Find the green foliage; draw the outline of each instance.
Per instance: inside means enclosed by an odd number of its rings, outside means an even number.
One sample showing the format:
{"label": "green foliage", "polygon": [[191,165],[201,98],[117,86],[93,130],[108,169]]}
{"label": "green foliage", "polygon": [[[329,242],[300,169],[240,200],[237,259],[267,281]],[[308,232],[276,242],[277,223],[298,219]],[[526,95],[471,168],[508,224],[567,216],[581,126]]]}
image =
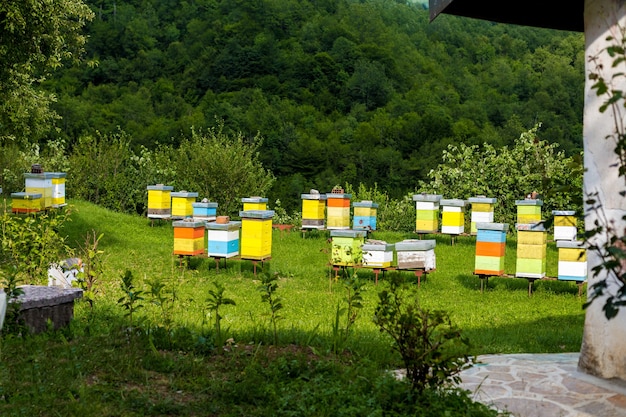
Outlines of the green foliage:
{"label": "green foliage", "polygon": [[380,189],[376,183],[373,187],[367,187],[364,183],[359,183],[358,189],[353,189],[352,185],[347,183],[345,187],[346,193],[352,194],[352,201],[359,201],[363,200],[372,201],[378,204],[376,216],[377,229],[389,231],[413,231],[415,228],[415,214],[414,203],[412,199],[412,194],[404,195],[397,199],[390,197],[388,193]]}
{"label": "green foliage", "polygon": [[43,212],[32,215],[15,215],[5,209],[0,218],[0,225],[2,229],[2,239],[0,253],[0,268],[16,267],[23,281],[30,284],[42,284],[47,281],[47,272],[49,265],[67,257],[67,254],[71,251],[65,240],[65,237],[60,235],[59,230],[70,217],[72,209],[67,207],[63,210]]}
{"label": "green foliage", "polygon": [[448,150],[443,152],[443,163],[428,173],[430,181],[419,181],[419,191],[440,194],[447,198],[459,198],[464,199],[481,195],[497,199],[495,210],[495,218],[497,222],[514,224],[516,217],[516,200],[520,200],[534,191],[541,195],[544,203],[543,210],[550,213],[554,210],[573,210],[582,213],[582,162],[580,158],[566,157],[556,144],[550,144],[538,138],[539,125],[520,135],[512,148],[507,147],[497,148],[486,143],[481,148],[477,145],[449,145]]}
{"label": "green foliage", "polygon": [[222,318],[219,310],[224,306],[230,305],[235,306],[236,304],[234,300],[224,296],[225,288],[221,283],[215,281],[213,284],[214,288],[208,290],[208,296],[206,300],[207,306],[210,312],[214,317],[214,328],[215,345],[218,347],[224,346],[225,340],[222,334],[221,322]]}
{"label": "green foliage", "polygon": [[2,289],[6,297],[7,306],[4,320],[4,324],[1,331],[6,334],[18,334],[23,327],[23,323],[21,323],[19,315],[21,304],[18,299],[20,295],[24,294],[24,290],[19,287],[21,283],[19,271],[18,267],[14,265],[8,268],[5,268],[1,271],[2,275]]}
{"label": "green foliage", "polygon": [[89,303],[90,309],[93,310],[94,303],[96,299],[98,288],[97,284],[100,279],[104,269],[104,261],[102,257],[104,251],[100,250],[98,247],[103,234],[97,235],[96,231],[92,230],[86,234],[84,242],[79,249],[79,256],[82,261],[82,269],[77,276],[77,282],[79,286],[83,291],[83,295],[82,299]]}
{"label": "green foliage", "polygon": [[124,274],[121,277],[120,289],[121,289],[124,295],[117,300],[118,305],[122,306],[126,311],[125,315],[128,319],[128,325],[130,330],[135,329],[135,324],[136,313],[143,308],[143,303],[142,305],[144,291],[140,289],[136,288],[132,271],[126,270]]}
{"label": "green foliage", "polygon": [[388,334],[393,339],[393,347],[401,356],[406,372],[406,378],[410,381],[413,391],[422,392],[427,388],[436,389],[448,386],[451,381],[460,382],[459,373],[470,365],[472,361],[468,355],[469,347],[469,342],[461,336],[461,331],[451,323],[448,313],[441,310],[429,310],[421,307],[413,294],[407,294],[403,292],[403,282],[399,280],[391,280],[389,288],[379,292],[379,302],[374,313],[374,321],[379,327],[381,332]]}
{"label": "green foliage", "polygon": [[175,304],[178,299],[176,291],[167,287],[166,284],[158,279],[155,279],[148,282],[149,288],[148,294],[150,298],[150,303],[157,307],[159,315],[154,319],[156,327],[150,332],[153,338],[157,335],[164,335],[166,342],[165,347],[171,349],[173,345],[172,335],[174,331],[174,326],[175,322],[173,317]]}
{"label": "green foliage", "polygon": [[18,0],[5,0],[0,6],[0,30],[4,34],[0,40],[0,143],[4,144],[9,141],[25,144],[38,139],[50,130],[59,116],[50,108],[55,99],[55,95],[42,89],[40,85],[52,71],[66,64],[78,62],[82,56],[87,38],[83,31],[85,24],[92,19],[94,15],[88,6],[81,0],[63,0],[52,2],[26,2]]}
{"label": "green foliage", "polygon": [[262,273],[261,284],[258,288],[261,293],[261,298],[262,302],[267,303],[270,310],[270,320],[272,325],[274,344],[278,346],[278,339],[277,322],[283,318],[279,313],[283,309],[282,300],[277,294],[279,273],[270,274],[269,272]]}
{"label": "green foliage", "polygon": [[[338,354],[344,350],[352,328],[356,322],[360,311],[363,309],[363,300],[362,293],[364,290],[365,283],[359,279],[357,274],[354,273],[343,279],[342,284],[345,291],[345,297],[337,304],[332,330],[332,352]],[[345,320],[342,326],[341,320],[345,315]]]}

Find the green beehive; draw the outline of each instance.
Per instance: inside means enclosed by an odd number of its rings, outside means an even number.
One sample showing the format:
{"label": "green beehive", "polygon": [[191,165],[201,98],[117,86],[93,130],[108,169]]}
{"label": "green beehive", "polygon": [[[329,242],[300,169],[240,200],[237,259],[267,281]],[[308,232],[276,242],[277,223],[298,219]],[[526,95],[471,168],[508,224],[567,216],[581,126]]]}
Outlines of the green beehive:
{"label": "green beehive", "polygon": [[360,265],[363,257],[362,248],[367,232],[366,230],[356,230],[347,229],[343,230],[331,230],[331,238],[332,242],[331,255],[331,265],[349,266]]}

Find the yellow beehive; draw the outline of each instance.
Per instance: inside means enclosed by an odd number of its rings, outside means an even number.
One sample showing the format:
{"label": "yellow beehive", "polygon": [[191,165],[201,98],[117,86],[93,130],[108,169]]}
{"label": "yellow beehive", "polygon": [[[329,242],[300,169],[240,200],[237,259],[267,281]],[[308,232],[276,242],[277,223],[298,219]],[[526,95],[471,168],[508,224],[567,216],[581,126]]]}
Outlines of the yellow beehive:
{"label": "yellow beehive", "polygon": [[587,254],[583,241],[571,241],[564,240],[555,242],[558,249],[558,280],[584,282],[587,278]]}
{"label": "yellow beehive", "polygon": [[455,235],[464,233],[464,229],[465,219],[464,215],[466,203],[465,200],[459,199],[443,199],[439,202],[442,208],[442,221],[441,232],[445,234]]}
{"label": "yellow beehive", "polygon": [[565,211],[554,210],[552,213],[554,217],[554,241],[564,240],[571,241],[576,239],[577,235],[577,220],[575,216],[575,211]]}
{"label": "yellow beehive", "polygon": [[60,172],[51,173],[52,189],[52,194],[51,207],[62,207],[66,205],[65,197],[66,173]]}
{"label": "yellow beehive", "polygon": [[531,199],[526,199],[522,200],[516,200],[517,212],[517,223],[522,224],[531,224],[540,222],[542,219],[541,208],[543,204],[543,200]]}
{"label": "yellow beehive", "polygon": [[191,256],[204,254],[205,249],[204,239],[205,233],[205,222],[201,221],[195,221],[188,219],[173,222],[174,232],[174,254]]}
{"label": "yellow beehive", "polygon": [[52,173],[45,172],[41,173],[24,173],[25,181],[25,193],[41,194],[41,198],[39,201],[41,210],[52,207],[52,180],[53,176]]}
{"label": "yellow beehive", "polygon": [[542,223],[536,223],[532,224],[516,224],[518,237],[517,240],[516,277],[537,278],[543,278],[546,274],[546,254],[547,234]]}
{"label": "yellow beehive", "polygon": [[268,199],[261,197],[248,197],[246,198],[242,198],[243,206],[243,211],[262,210],[267,210],[267,205]]}
{"label": "yellow beehive", "polygon": [[302,202],[302,229],[324,229],[325,225],[326,195],[317,193],[301,194]]}
{"label": "yellow beehive", "polygon": [[193,204],[198,196],[198,192],[179,191],[181,192],[171,192],[171,199],[172,207],[171,214],[173,218],[189,218],[193,217]]}
{"label": "yellow beehive", "polygon": [[439,230],[439,203],[442,197],[441,195],[423,194],[417,194],[413,196],[416,208],[416,233],[437,233]]}
{"label": "yellow beehive", "polygon": [[274,211],[270,210],[245,210],[240,212],[241,222],[241,230],[240,255],[242,259],[261,260],[267,259],[271,257],[272,245],[272,219],[274,215]]}
{"label": "yellow beehive", "polygon": [[468,198],[468,201],[471,205],[470,234],[475,235],[477,234],[477,223],[494,223],[494,208],[497,201],[497,198],[476,197]]}
{"label": "yellow beehive", "polygon": [[42,194],[38,193],[22,192],[15,193],[11,193],[12,203],[12,213],[32,213],[37,212],[42,210],[41,206]]}
{"label": "yellow beehive", "polygon": [[326,194],[327,200],[327,207],[326,211],[327,221],[327,229],[350,229],[350,204],[351,194],[333,192]]}
{"label": "yellow beehive", "polygon": [[161,184],[147,186],[148,196],[148,203],[147,214],[149,218],[169,218],[172,213],[172,200],[171,193],[173,189],[173,186],[168,186]]}

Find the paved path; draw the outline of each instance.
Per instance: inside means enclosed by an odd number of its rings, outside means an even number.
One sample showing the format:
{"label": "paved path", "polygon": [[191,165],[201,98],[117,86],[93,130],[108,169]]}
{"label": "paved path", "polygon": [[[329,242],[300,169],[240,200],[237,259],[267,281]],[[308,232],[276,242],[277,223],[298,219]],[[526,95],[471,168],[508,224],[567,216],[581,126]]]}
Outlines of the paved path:
{"label": "paved path", "polygon": [[577,370],[579,353],[566,353],[564,354],[524,354],[502,355],[484,355],[477,358],[479,363],[461,374],[462,382],[461,386],[473,393],[475,400],[491,405],[500,410],[505,410],[517,417],[626,417],[626,383],[618,380],[614,381],[592,377]]}

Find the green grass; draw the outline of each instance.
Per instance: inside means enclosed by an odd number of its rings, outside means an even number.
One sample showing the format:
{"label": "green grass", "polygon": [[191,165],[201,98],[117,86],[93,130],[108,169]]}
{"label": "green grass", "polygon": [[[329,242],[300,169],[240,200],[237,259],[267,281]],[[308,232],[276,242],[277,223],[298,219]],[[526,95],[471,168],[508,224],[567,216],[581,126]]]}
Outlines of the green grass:
{"label": "green grass", "polygon": [[[279,346],[273,346],[269,306],[261,301],[260,277],[254,275],[252,261],[229,260],[217,270],[214,260],[198,257],[181,260],[172,254],[174,236],[170,222],[151,222],[145,218],[115,213],[82,201],[69,201],[74,211],[63,231],[72,247],[79,247],[91,229],[103,234],[99,248],[104,251],[105,270],[96,285],[98,292],[93,312],[84,301],[76,303],[74,323],[66,330],[41,335],[20,337],[4,335],[0,353],[0,415],[120,415],[282,415],[337,415],[359,415],[373,412],[359,407],[372,402],[371,391],[377,391],[376,404],[399,401],[392,396],[394,382],[372,376],[380,370],[400,366],[399,358],[390,350],[390,340],[371,322],[379,293],[393,274],[401,274],[418,286],[412,272],[387,271],[376,286],[373,271],[357,269],[357,276],[366,281],[363,305],[346,346],[346,352],[339,361],[330,354],[334,314],[345,298],[345,289],[328,264],[330,243],[326,232],[274,232],[271,261],[257,265],[258,273],[279,273],[277,295],[283,300],[278,325]],[[414,301],[429,309],[445,309],[471,342],[473,355],[492,353],[538,353],[579,351],[584,323],[583,301],[574,282],[536,281],[530,297],[526,279],[492,278],[482,293],[479,278],[473,275],[474,237],[457,237],[453,245],[449,236],[427,236],[436,240],[437,269],[423,278]],[[171,309],[173,335],[167,339],[155,330],[149,337],[134,334],[117,299],[123,296],[120,285],[125,270],[132,271],[137,288],[149,291],[149,281],[158,280],[177,295]],[[206,300],[215,283],[220,283],[237,305],[220,307],[222,333],[236,346],[230,353],[216,352],[210,342],[213,321]],[[166,325],[159,310],[146,294],[137,314],[157,327]],[[371,237],[392,243],[417,236],[411,233],[374,232]],[[516,246],[511,235],[507,246],[506,272],[514,275]],[[556,276],[556,248],[549,242],[548,276]],[[272,349],[280,349],[270,367],[264,362],[272,356]],[[322,385],[317,392],[304,382],[315,381]],[[354,392],[346,387],[357,380],[362,382]],[[308,392],[299,402],[293,390]],[[238,402],[236,395],[244,395],[248,399]],[[462,405],[455,405],[456,412],[461,412]]]}

